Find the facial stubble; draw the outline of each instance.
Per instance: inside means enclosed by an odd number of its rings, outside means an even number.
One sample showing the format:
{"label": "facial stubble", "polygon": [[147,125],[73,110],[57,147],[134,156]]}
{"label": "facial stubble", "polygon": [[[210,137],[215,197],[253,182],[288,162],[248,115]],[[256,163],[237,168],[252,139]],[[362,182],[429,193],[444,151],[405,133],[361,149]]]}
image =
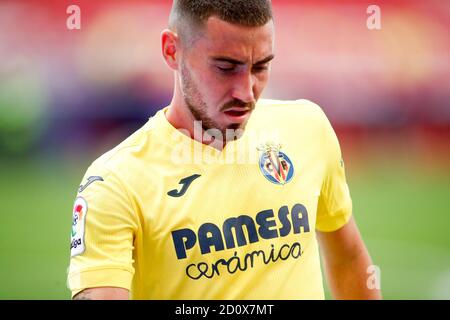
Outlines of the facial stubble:
{"label": "facial stubble", "polygon": [[[202,125],[202,129],[205,131],[210,130],[217,130],[221,132],[222,136],[227,141],[236,139],[236,131],[242,131],[245,129],[246,123],[233,123],[227,126],[220,126],[215,120],[208,116],[208,107],[201,94],[194,80],[188,67],[182,62],[180,65],[181,81],[182,93],[185,104],[193,116],[195,121],[200,121]],[[252,110],[255,108],[255,104],[248,104],[238,101],[230,101],[220,108],[220,111],[224,110],[228,107],[239,105],[241,105]]]}

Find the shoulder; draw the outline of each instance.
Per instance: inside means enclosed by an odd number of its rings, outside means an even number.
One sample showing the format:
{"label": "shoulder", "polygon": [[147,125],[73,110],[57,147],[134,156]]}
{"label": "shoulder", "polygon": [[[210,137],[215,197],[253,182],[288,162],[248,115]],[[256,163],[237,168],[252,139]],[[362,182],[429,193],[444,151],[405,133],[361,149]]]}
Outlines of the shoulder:
{"label": "shoulder", "polygon": [[121,180],[125,180],[130,177],[138,173],[144,162],[151,163],[151,157],[152,153],[149,151],[155,149],[155,136],[152,126],[152,117],[147,123],[119,144],[103,154],[93,161],[88,168],[86,175],[114,175]]}
{"label": "shoulder", "polygon": [[266,108],[289,108],[287,109],[295,108],[299,109],[300,108],[304,110],[321,109],[321,107],[317,104],[311,101],[306,99],[290,100],[265,99],[260,99],[257,104],[260,106],[264,106]]}
{"label": "shoulder", "polygon": [[128,160],[132,155],[134,153],[143,148],[147,144],[151,134],[148,129],[149,121],[145,125],[136,131],[119,144],[113,148],[103,154],[96,159],[92,164],[94,166],[100,166],[112,168],[125,160]]}
{"label": "shoulder", "polygon": [[277,122],[285,125],[289,127],[293,126],[297,127],[300,125],[310,127],[312,126],[317,127],[321,127],[328,122],[328,118],[322,108],[317,104],[309,100],[304,99],[294,100],[284,100],[264,99],[260,99],[255,110],[255,122],[267,124]]}
{"label": "shoulder", "polygon": [[257,109],[260,113],[270,115],[270,116],[278,114],[282,116],[289,115],[311,117],[309,116],[321,117],[325,116],[323,109],[317,104],[311,101],[306,99],[292,100],[284,100],[264,99],[260,99],[257,104]]}

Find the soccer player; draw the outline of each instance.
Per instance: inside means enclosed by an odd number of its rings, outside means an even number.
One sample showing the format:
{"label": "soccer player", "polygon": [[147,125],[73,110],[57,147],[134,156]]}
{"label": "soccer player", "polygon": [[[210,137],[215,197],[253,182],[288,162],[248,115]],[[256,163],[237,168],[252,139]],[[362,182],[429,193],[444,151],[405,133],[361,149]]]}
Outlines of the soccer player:
{"label": "soccer player", "polygon": [[337,137],[320,107],[306,100],[284,101],[259,99],[268,81],[271,61],[274,57],[274,25],[270,0],[175,0],[170,16],[169,29],[162,31],[162,55],[175,76],[173,100],[130,137],[95,161],[86,172],[74,204],[70,263],[68,284],[75,299],[324,299],[324,294],[319,251],[320,247],[329,286],[335,299],[380,299],[380,290],[367,287],[371,260],[352,216],[352,205]]}

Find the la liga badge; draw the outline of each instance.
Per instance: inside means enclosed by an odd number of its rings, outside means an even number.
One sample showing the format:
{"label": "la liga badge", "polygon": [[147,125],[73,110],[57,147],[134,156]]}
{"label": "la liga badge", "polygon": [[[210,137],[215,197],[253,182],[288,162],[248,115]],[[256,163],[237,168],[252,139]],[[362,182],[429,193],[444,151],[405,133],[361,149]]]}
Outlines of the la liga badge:
{"label": "la liga badge", "polygon": [[84,238],[86,217],[88,209],[87,201],[82,197],[78,197],[75,201],[73,208],[73,216],[71,234],[71,257],[81,254],[85,251],[85,247]]}

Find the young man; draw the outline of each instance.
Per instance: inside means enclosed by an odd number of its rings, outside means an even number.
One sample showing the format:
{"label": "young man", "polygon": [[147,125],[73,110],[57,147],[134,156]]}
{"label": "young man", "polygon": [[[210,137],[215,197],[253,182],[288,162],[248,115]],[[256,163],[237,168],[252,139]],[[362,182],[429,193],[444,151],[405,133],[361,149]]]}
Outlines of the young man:
{"label": "young man", "polygon": [[[68,283],[74,299],[270,299],[324,299],[318,244],[321,250],[329,285],[336,299],[380,299],[380,291],[367,288],[368,271],[371,261],[351,214],[352,207],[338,141],[327,118],[318,106],[306,100],[292,101],[259,100],[269,78],[270,62],[274,57],[274,27],[270,0],[175,0],[170,18],[170,29],[162,32],[162,54],[175,75],[174,95],[170,105],[156,114],[147,124],[118,146],[95,161],[87,171],[75,202],[70,265]],[[255,136],[271,131],[277,139],[256,141]]]}

